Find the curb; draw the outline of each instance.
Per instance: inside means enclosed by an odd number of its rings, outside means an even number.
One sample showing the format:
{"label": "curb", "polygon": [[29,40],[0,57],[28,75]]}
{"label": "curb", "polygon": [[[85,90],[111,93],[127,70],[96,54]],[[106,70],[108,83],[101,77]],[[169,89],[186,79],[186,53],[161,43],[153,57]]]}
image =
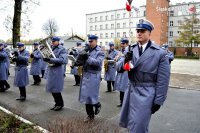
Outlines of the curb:
{"label": "curb", "polygon": [[[0,110],[8,114],[11,114],[12,115],[17,119],[27,124],[32,125],[33,125],[33,123],[15,114],[14,114],[8,110],[4,108],[1,106],[0,105]],[[39,126],[34,126],[34,128],[39,130],[40,131],[44,133],[51,133],[49,131]]]}
{"label": "curb", "polygon": [[179,86],[175,86],[169,85],[170,88],[179,89],[191,90],[200,91],[200,89],[191,88],[187,88]]}

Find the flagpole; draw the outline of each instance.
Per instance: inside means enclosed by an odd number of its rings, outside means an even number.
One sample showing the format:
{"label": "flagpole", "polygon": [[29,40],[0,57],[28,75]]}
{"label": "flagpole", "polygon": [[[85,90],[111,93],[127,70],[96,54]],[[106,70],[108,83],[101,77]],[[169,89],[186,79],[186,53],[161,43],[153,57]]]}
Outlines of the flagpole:
{"label": "flagpole", "polygon": [[129,11],[129,42],[131,42],[131,11]]}

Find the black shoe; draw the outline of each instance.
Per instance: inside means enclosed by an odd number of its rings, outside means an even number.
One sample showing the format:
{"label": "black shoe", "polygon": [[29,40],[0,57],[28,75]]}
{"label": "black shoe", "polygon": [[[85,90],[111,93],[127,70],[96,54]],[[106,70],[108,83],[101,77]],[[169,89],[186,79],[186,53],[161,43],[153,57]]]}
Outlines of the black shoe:
{"label": "black shoe", "polygon": [[58,111],[62,109],[64,107],[62,106],[54,106],[56,107],[52,110],[57,111]]}
{"label": "black shoe", "polygon": [[32,85],[33,86],[38,84],[34,83],[30,85]]}
{"label": "black shoe", "polygon": [[18,98],[16,98],[16,100],[25,101],[26,99],[26,97],[21,96]]}
{"label": "black shoe", "polygon": [[35,83],[35,85],[40,85],[41,82],[37,82],[39,83]]}
{"label": "black shoe", "polygon": [[86,123],[94,121],[94,116],[87,116],[84,120],[85,124]]}
{"label": "black shoe", "polygon": [[101,104],[99,102],[95,107],[95,115],[99,114],[99,113],[101,109]]}
{"label": "black shoe", "polygon": [[106,91],[104,92],[113,92],[108,90]]}
{"label": "black shoe", "polygon": [[0,92],[5,92],[5,89],[0,89]]}
{"label": "black shoe", "polygon": [[117,104],[117,107],[122,107],[122,103],[121,102],[118,106]]}
{"label": "black shoe", "polygon": [[55,104],[50,110],[55,110],[53,109],[57,106]]}
{"label": "black shoe", "polygon": [[81,84],[75,84],[72,86],[79,86]]}

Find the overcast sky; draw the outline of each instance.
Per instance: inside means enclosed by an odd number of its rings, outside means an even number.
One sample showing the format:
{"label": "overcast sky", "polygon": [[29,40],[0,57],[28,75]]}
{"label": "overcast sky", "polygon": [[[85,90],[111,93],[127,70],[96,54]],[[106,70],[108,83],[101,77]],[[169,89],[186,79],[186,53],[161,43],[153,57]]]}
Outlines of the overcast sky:
{"label": "overcast sky", "polygon": [[[27,35],[23,35],[22,39],[32,39],[36,38],[45,37],[45,35],[41,29],[42,25],[50,18],[54,18],[57,22],[59,29],[58,35],[63,35],[71,32],[71,28],[76,33],[80,35],[85,35],[86,31],[86,14],[89,13],[93,13],[95,12],[111,10],[125,8],[125,6],[126,0],[40,0],[40,6],[36,7],[30,17],[32,21],[32,27],[30,33]],[[3,21],[5,17],[5,15],[7,15],[9,11],[3,12],[0,9],[0,39],[2,39],[7,40],[5,39],[11,38],[11,33],[7,32],[3,25]],[[146,0],[133,0],[132,5],[138,7],[146,4]],[[171,0],[171,4],[194,1],[196,2],[200,0]],[[2,6],[2,1],[1,4]]]}

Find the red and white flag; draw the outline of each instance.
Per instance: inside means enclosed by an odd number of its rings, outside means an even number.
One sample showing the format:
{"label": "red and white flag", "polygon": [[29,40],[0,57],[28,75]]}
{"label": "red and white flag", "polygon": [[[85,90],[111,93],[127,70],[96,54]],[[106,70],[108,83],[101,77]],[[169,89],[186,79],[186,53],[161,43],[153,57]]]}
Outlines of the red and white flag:
{"label": "red and white flag", "polygon": [[131,10],[131,4],[133,0],[127,0],[126,5],[126,10],[130,12]]}
{"label": "red and white flag", "polygon": [[196,6],[194,5],[190,5],[188,9],[188,12],[192,14],[196,13]]}

